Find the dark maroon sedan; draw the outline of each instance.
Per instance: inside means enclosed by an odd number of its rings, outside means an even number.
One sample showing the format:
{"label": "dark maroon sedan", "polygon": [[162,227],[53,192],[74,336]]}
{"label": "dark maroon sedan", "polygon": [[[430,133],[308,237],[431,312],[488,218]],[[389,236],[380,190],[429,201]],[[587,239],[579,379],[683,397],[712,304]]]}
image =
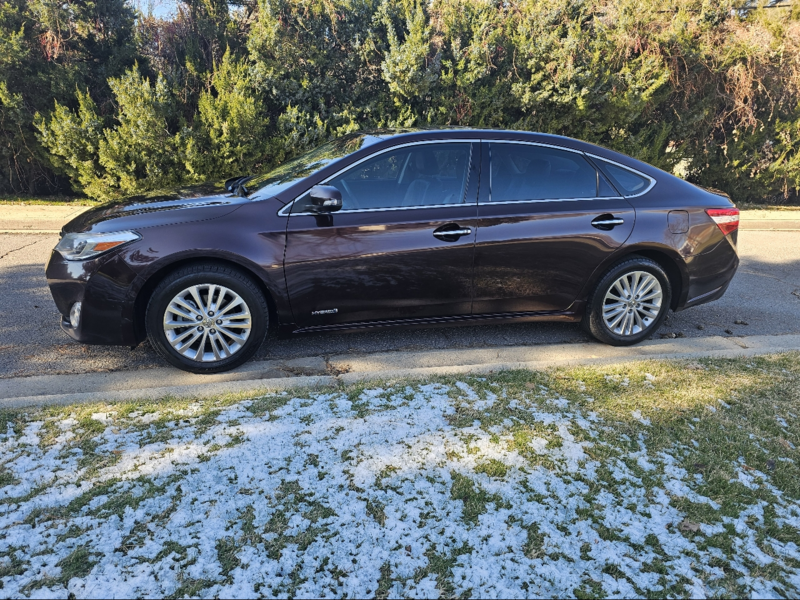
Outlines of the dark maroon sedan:
{"label": "dark maroon sedan", "polygon": [[334,140],[264,175],[106,204],[84,213],[67,225],[45,271],[66,332],[79,342],[135,346],[146,338],[167,361],[182,369],[202,373],[228,370],[248,360],[263,341],[271,323],[281,334],[394,326],[544,320],[579,322],[597,339],[613,345],[635,344],[656,331],[670,309],[677,311],[722,297],[738,266],[736,243],[739,212],[724,194],[705,190],[632,158],[572,139],[533,132],[454,130],[356,133]]}

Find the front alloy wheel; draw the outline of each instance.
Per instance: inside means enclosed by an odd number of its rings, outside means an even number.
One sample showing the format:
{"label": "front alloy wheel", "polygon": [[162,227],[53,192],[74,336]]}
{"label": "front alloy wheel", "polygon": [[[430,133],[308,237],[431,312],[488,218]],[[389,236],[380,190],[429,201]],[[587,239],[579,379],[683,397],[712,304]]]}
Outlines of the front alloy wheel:
{"label": "front alloy wheel", "polygon": [[250,334],[251,326],[251,314],[247,303],[237,294],[226,286],[211,284],[201,284],[189,287],[178,293],[169,304],[164,314],[163,326],[165,337],[175,351],[192,360],[199,362],[214,362],[229,358],[242,349]]}
{"label": "front alloy wheel", "polygon": [[209,263],[184,267],[169,275],[157,286],[149,300],[146,316],[148,339],[155,350],[171,364],[181,369],[196,373],[216,373],[234,368],[245,362],[256,352],[266,335],[268,324],[268,309],[265,298],[255,282],[245,273],[228,265]]}

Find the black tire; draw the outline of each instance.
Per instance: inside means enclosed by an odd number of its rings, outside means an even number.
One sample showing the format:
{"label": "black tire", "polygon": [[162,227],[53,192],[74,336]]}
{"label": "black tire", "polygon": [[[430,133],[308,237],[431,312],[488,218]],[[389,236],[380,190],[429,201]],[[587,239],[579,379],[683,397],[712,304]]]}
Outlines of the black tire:
{"label": "black tire", "polygon": [[[589,298],[582,324],[585,330],[598,340],[607,344],[615,346],[626,346],[638,343],[648,338],[659,329],[669,311],[672,297],[672,290],[669,278],[660,265],[654,261],[640,256],[634,255],[625,259],[608,270],[598,283]],[[638,332],[622,335],[612,330],[606,323],[603,317],[603,308],[606,303],[606,295],[619,278],[636,271],[641,271],[654,275],[661,287],[662,295],[660,309],[656,317]]]}
{"label": "black tire", "polygon": [[[223,372],[234,368],[249,360],[262,344],[268,330],[269,311],[263,293],[248,275],[228,265],[209,263],[189,266],[179,269],[160,282],[149,299],[145,320],[148,338],[152,347],[168,362],[179,369],[200,374]],[[239,296],[246,304],[250,314],[250,328],[248,337],[232,355],[210,362],[202,362],[185,356],[172,347],[164,330],[165,313],[171,301],[184,290],[196,285],[210,285],[224,286]],[[209,331],[213,331],[211,323]]]}

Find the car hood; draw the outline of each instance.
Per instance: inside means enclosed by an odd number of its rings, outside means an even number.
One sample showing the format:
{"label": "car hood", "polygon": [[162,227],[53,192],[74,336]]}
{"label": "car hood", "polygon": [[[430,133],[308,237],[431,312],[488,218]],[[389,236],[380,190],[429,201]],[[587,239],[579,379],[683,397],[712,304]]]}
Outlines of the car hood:
{"label": "car hood", "polygon": [[100,233],[219,218],[237,209],[244,203],[250,202],[247,198],[235,196],[224,189],[223,182],[177,188],[173,190],[155,192],[106,203],[82,213],[63,227],[63,233],[82,232]]}

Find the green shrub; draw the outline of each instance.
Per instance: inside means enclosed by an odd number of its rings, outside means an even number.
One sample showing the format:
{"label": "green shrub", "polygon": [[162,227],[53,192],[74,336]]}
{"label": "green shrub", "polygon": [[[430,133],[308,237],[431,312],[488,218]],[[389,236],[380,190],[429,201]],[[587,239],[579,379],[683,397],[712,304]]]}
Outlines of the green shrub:
{"label": "green shrub", "polygon": [[[728,191],[736,201],[780,203],[798,198],[800,190],[800,7],[742,10],[740,0],[711,4],[697,0],[516,0],[500,4],[486,0],[261,0],[249,8],[226,11],[198,0],[188,0],[170,23],[140,16],[138,46],[142,67],[108,78],[110,102],[92,88],[77,93],[72,101],[60,100],[37,121],[40,144],[52,154],[52,168],[68,176],[77,190],[100,200],[190,182],[265,170],[323,141],[360,128],[456,125],[523,129],[566,135],[611,147],[702,184]],[[24,105],[24,92],[0,87],[1,136],[12,136],[14,122],[27,118],[16,107]]]}

